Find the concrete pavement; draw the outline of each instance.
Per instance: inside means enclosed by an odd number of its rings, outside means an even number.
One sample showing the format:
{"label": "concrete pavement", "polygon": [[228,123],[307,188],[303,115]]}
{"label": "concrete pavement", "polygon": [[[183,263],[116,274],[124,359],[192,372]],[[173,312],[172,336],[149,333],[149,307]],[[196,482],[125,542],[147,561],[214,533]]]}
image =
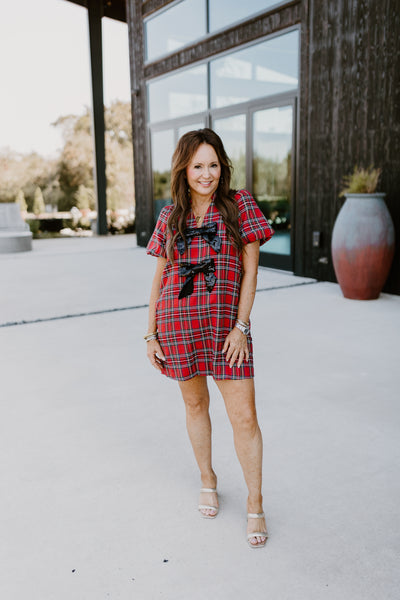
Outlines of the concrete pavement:
{"label": "concrete pavement", "polygon": [[8,600],[193,599],[239,600],[250,597],[277,600],[393,600],[399,596],[399,424],[400,410],[398,344],[400,325],[400,297],[383,294],[378,301],[362,302],[344,300],[337,285],[317,282],[262,268],[252,317],[259,419],[264,437],[264,498],[270,537],[264,550],[252,551],[245,542],[245,487],[233,447],[231,431],[219,392],[210,381],[215,466],[219,479],[221,510],[216,521],[200,519],[196,509],[200,484],[185,428],[184,411],[176,383],[156,373],[147,362],[142,336],[146,328],[146,305],[155,262],[136,246],[134,235],[104,238],[33,241],[33,253],[0,255],[1,292],[0,303],[1,390],[0,454],[2,463],[0,514],[2,536],[0,597]]}

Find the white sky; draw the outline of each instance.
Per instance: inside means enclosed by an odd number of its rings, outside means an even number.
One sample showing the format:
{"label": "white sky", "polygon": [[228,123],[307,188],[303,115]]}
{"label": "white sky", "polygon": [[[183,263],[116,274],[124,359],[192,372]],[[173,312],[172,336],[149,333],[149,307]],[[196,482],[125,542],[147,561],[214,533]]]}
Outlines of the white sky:
{"label": "white sky", "polygon": [[[0,0],[0,148],[8,147],[19,152],[35,151],[44,155],[54,154],[62,145],[61,135],[50,124],[62,115],[71,114],[81,114],[86,106],[91,106],[91,92],[87,10],[64,0]],[[126,24],[103,18],[103,51],[104,101],[107,106],[114,99],[130,101],[128,37]]]}

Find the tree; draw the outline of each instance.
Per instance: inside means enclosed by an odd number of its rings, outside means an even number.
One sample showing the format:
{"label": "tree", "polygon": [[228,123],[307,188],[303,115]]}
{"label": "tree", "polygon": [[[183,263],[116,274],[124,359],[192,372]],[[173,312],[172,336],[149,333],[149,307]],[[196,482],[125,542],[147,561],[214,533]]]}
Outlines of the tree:
{"label": "tree", "polygon": [[109,108],[106,108],[105,115],[105,127],[109,138],[115,140],[119,145],[124,146],[132,145],[132,132],[131,109],[130,102],[114,101]]}
{"label": "tree", "polygon": [[63,191],[60,186],[57,173],[54,178],[48,182],[46,186],[43,190],[43,194],[45,205],[51,205],[53,210],[63,210],[63,204],[65,199],[65,195]]}
{"label": "tree", "polygon": [[78,189],[74,196],[76,203],[77,208],[81,210],[90,209],[94,209],[94,195],[93,190],[81,184]]}
{"label": "tree", "polygon": [[27,212],[27,206],[24,193],[22,189],[19,189],[17,195],[15,199],[15,201],[19,206],[21,212]]}
{"label": "tree", "polygon": [[[78,201],[86,202],[83,191],[79,192],[80,185],[85,187],[90,197],[90,206],[94,208],[94,188],[93,173],[94,169],[93,144],[91,129],[91,112],[87,109],[83,115],[68,115],[60,117],[53,125],[62,129],[65,143],[58,164],[58,173],[60,188],[64,193],[64,200],[58,204],[66,210],[70,209]],[[134,204],[133,163],[131,111],[130,103],[115,101],[105,111],[105,137],[106,157],[107,205],[112,211],[121,208],[128,208]]]}
{"label": "tree", "polygon": [[35,191],[34,196],[33,207],[33,211],[35,215],[39,215],[41,213],[45,211],[45,206],[42,191],[40,187],[38,186]]}
{"label": "tree", "polygon": [[86,188],[94,190],[93,171],[94,167],[93,154],[93,142],[91,134],[91,115],[87,108],[83,115],[69,115],[60,117],[52,125],[61,129],[64,140],[64,145],[57,163],[57,176],[60,189],[63,193],[63,197],[58,203],[59,209],[64,210],[69,210],[76,202],[75,194],[77,193],[80,185]]}
{"label": "tree", "polygon": [[[8,149],[0,150],[0,202],[13,202],[21,189],[29,211],[33,210],[37,187],[43,192],[42,199],[47,204],[61,211],[67,211],[78,202],[82,202],[82,208],[87,206],[88,198],[90,208],[95,208],[93,175],[94,169],[93,144],[91,129],[92,120],[90,112],[87,108],[83,114],[60,116],[53,125],[62,129],[64,144],[59,156],[55,158],[45,158],[35,153],[23,155]],[[115,209],[130,208],[134,204],[133,161],[130,102],[115,101],[105,111],[106,130],[105,134],[106,154],[107,204]],[[38,208],[36,203],[35,210],[44,210],[43,204]]]}
{"label": "tree", "polygon": [[28,210],[32,209],[34,193],[37,186],[45,188],[48,183],[55,175],[56,161],[53,159],[46,159],[35,153],[22,155],[9,149],[5,149],[0,152],[0,202],[14,202],[20,188],[23,192],[28,206]]}

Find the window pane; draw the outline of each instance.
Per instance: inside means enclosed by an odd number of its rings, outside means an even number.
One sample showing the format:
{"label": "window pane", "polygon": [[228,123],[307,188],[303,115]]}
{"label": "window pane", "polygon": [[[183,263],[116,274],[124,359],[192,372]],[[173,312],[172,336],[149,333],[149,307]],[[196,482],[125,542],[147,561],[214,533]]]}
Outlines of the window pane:
{"label": "window pane", "polygon": [[237,115],[232,117],[217,119],[213,122],[213,128],[221,138],[227,153],[232,163],[233,169],[233,175],[231,181],[231,189],[242,189],[246,187],[246,115]]}
{"label": "window pane", "polygon": [[146,60],[153,60],[160,56],[174,51],[181,47],[190,43],[206,34],[206,13],[205,0],[183,0],[182,2],[162,12],[149,20],[145,24],[146,56]]}
{"label": "window pane", "polygon": [[269,243],[261,247],[262,251],[289,255],[291,251],[290,233],[291,223],[291,173],[293,110],[291,106],[284,106],[254,112],[253,125],[253,193],[255,198],[275,231],[275,234]]}
{"label": "window pane", "polygon": [[151,137],[151,152],[152,160],[153,182],[154,215],[156,220],[163,206],[165,206],[172,203],[170,189],[171,167],[171,160],[174,149],[174,132],[171,128],[171,130],[152,132]]}
{"label": "window pane", "polygon": [[204,128],[204,122],[198,122],[190,124],[179,127],[178,132],[178,139],[187,132]]}
{"label": "window pane", "polygon": [[296,30],[221,58],[211,61],[211,104],[213,108],[226,106],[296,89],[298,85],[298,31]]}
{"label": "window pane", "polygon": [[207,109],[207,69],[206,64],[185,70],[177,74],[168,76],[156,81],[148,83],[149,113],[150,122],[160,121],[201,112]]}
{"label": "window pane", "polygon": [[283,3],[278,0],[209,0],[210,22],[210,32],[214,31],[218,29],[226,27],[234,22],[250,18],[255,13],[268,10],[269,8]]}

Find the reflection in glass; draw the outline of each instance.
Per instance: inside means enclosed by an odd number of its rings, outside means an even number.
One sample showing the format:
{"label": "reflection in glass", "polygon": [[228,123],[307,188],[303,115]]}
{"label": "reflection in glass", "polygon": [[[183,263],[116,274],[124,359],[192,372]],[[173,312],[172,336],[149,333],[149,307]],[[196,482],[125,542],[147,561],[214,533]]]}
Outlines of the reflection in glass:
{"label": "reflection in glass", "polygon": [[162,12],[149,20],[145,24],[146,60],[153,60],[162,55],[175,51],[179,48],[190,43],[206,34],[206,11],[205,0],[183,0],[183,1]]}
{"label": "reflection in glass", "polygon": [[187,69],[176,74],[148,83],[149,115],[150,122],[155,122],[192,114],[207,110],[207,69],[206,65],[201,65],[193,68]]}
{"label": "reflection in glass", "polygon": [[245,49],[211,61],[211,107],[217,107],[227,106],[296,89],[298,85],[298,30],[282,35]]}
{"label": "reflection in glass", "polygon": [[179,127],[178,130],[178,139],[187,132],[204,128],[204,122],[196,122],[198,123],[194,123]]}
{"label": "reflection in glass", "polygon": [[253,120],[253,195],[275,231],[275,234],[269,243],[261,247],[261,251],[290,255],[291,251],[290,231],[291,225],[291,171],[293,112],[292,106],[284,106],[254,112]]}
{"label": "reflection in glass", "polygon": [[156,220],[160,212],[163,207],[172,203],[170,190],[171,168],[171,159],[174,149],[174,132],[171,128],[170,130],[159,131],[151,133],[151,154],[152,160],[153,182],[154,216]]}
{"label": "reflection in glass", "polygon": [[216,119],[213,123],[213,129],[221,138],[227,153],[232,163],[233,169],[233,174],[231,184],[231,189],[242,189],[246,187],[246,116],[242,114],[226,118]]}
{"label": "reflection in glass", "polygon": [[238,0],[234,1],[230,0],[209,0],[210,28],[210,32],[226,27],[234,22],[250,18],[254,14],[258,12],[265,11],[271,7],[283,3],[278,0]]}

